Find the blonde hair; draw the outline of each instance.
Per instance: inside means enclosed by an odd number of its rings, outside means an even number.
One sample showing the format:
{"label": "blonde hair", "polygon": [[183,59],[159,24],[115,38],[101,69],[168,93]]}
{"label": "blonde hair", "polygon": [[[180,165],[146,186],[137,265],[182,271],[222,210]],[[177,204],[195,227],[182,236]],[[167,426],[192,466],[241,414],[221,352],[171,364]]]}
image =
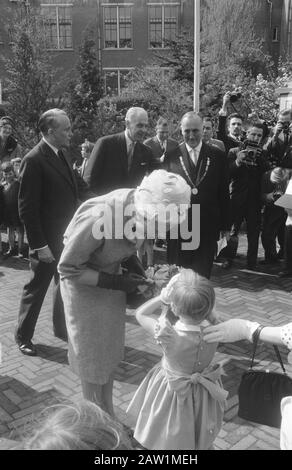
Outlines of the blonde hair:
{"label": "blonde hair", "polygon": [[173,286],[170,296],[170,298],[177,310],[177,315],[190,317],[197,323],[201,323],[204,319],[208,319],[212,323],[216,323],[216,316],[213,312],[215,301],[215,292],[209,280],[201,276],[197,273],[190,269],[182,269],[176,281]]}
{"label": "blonde hair", "polygon": [[112,450],[119,449],[133,449],[120,424],[114,420],[96,404],[86,400],[82,400],[78,403],[58,405],[49,408],[50,413],[31,438],[27,439],[24,444],[24,448],[30,450]]}

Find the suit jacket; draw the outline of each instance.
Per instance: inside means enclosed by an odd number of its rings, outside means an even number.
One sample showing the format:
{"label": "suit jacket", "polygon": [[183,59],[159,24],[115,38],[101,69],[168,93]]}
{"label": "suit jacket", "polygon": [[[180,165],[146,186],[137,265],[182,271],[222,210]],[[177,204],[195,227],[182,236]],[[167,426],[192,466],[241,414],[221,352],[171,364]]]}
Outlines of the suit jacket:
{"label": "suit jacket", "polygon": [[269,140],[265,147],[267,151],[269,160],[273,167],[280,167],[285,168],[292,169],[292,140],[291,135],[286,143],[285,143],[280,133],[280,135],[278,139],[273,138],[269,139]]}
{"label": "suit jacket", "polygon": [[262,175],[268,170],[270,166],[265,153],[258,157],[257,158],[257,166],[247,166],[245,165],[237,166],[236,161],[240,148],[235,148],[230,150],[228,156],[228,160],[230,179],[230,195],[232,202],[241,205],[248,203],[254,206],[259,207],[261,204],[261,185]]}
{"label": "suit jacket", "polygon": [[24,222],[30,248],[35,249],[48,245],[57,260],[60,255],[63,245],[63,235],[78,205],[78,199],[80,188],[84,191],[84,183],[79,182],[78,177],[74,174],[68,159],[65,156],[67,167],[61,160],[42,139],[24,158],[21,165],[20,170],[19,211],[21,220]]}
{"label": "suit jacket", "polygon": [[[173,172],[182,176],[190,186],[195,186],[198,190],[198,194],[192,194],[191,201],[192,204],[200,204],[200,220],[201,238],[217,239],[220,230],[228,230],[230,227],[230,203],[228,185],[228,171],[226,158],[224,153],[216,147],[203,143],[196,167],[193,163],[188,153],[185,143],[181,143],[175,150],[168,154],[167,158],[164,163],[167,170]],[[182,161],[191,179],[194,184],[191,183],[183,168]]]}
{"label": "suit jacket", "polygon": [[146,145],[151,149],[154,156],[159,161],[163,154],[166,154],[175,149],[179,144],[177,141],[171,138],[168,138],[167,141],[166,149],[164,151],[161,146],[157,136],[154,136],[154,137],[146,139],[144,142],[145,146]]}
{"label": "suit jacket", "polygon": [[155,159],[150,149],[143,144],[138,142],[136,143],[131,167],[128,172],[128,159],[125,132],[120,133],[99,138],[93,149],[84,173],[84,179],[88,184],[91,190],[97,195],[103,195],[120,188],[133,188],[138,186],[146,174],[160,167],[159,163]]}
{"label": "suit jacket", "polygon": [[213,145],[213,146],[217,147],[225,153],[225,146],[223,142],[223,141],[217,139],[211,138],[209,142],[208,141],[209,145]]}

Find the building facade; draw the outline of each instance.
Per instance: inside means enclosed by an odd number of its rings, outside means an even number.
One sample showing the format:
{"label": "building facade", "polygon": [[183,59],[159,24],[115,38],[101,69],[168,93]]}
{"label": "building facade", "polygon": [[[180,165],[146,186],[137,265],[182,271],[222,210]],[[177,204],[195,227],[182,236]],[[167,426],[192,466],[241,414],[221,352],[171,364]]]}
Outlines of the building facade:
{"label": "building facade", "polygon": [[[194,19],[194,5],[193,0],[125,0],[114,1],[110,0],[1,0],[0,7],[0,55],[4,57],[9,55],[11,45],[9,38],[9,23],[11,19],[11,12],[16,8],[22,8],[25,15],[29,13],[30,6],[37,6],[44,18],[44,24],[47,34],[48,48],[53,56],[55,66],[60,72],[69,73],[76,63],[79,53],[79,49],[85,29],[91,27],[95,31],[99,62],[105,78],[105,87],[108,92],[119,93],[124,83],[126,77],[134,67],[146,65],[150,67],[153,62],[155,51],[162,51],[167,48],[167,40],[175,38],[177,33],[183,29],[188,29],[192,35]],[[260,10],[256,18],[256,31],[258,36],[264,39],[266,50],[277,60],[279,55],[288,52],[292,57],[291,8],[291,0],[259,0]],[[4,60],[0,60],[0,81],[5,78]]]}

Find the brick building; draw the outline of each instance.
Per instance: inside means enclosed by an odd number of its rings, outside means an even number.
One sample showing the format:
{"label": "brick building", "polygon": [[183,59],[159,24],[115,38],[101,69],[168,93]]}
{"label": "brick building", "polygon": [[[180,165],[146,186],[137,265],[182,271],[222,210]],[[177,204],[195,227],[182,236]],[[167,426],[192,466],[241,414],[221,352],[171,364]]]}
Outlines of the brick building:
{"label": "brick building", "polygon": [[[76,62],[83,32],[88,26],[92,26],[96,34],[100,66],[104,73],[106,88],[118,93],[123,85],[124,76],[135,66],[150,65],[153,58],[153,51],[166,49],[165,39],[173,39],[182,28],[193,28],[193,0],[121,0],[117,1],[107,0],[1,0],[0,7],[0,57],[9,54],[9,34],[7,30],[13,8],[22,8],[29,15],[29,6],[37,5],[47,21],[45,23],[49,37],[49,49],[53,55],[56,67],[62,71],[70,71]],[[289,52],[292,56],[291,7],[291,0],[260,0],[260,10],[256,18],[256,33],[264,39],[267,51],[276,59],[283,53]],[[0,84],[5,76],[4,61],[0,59]]]}

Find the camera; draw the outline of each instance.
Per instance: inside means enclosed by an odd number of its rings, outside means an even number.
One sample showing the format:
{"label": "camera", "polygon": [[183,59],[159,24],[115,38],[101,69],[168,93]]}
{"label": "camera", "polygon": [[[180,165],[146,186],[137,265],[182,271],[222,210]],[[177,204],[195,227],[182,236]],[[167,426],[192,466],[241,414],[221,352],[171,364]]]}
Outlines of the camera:
{"label": "camera", "polygon": [[242,96],[242,94],[238,92],[234,92],[230,94],[230,102],[233,103],[234,103],[239,100]]}
{"label": "camera", "polygon": [[245,150],[247,153],[245,161],[247,164],[254,165],[254,166],[257,165],[257,158],[259,151],[261,148],[256,142],[245,140],[242,146],[242,149],[240,150]]}
{"label": "camera", "polygon": [[290,124],[289,122],[285,122],[279,121],[278,124],[279,125],[280,123],[281,127],[281,128],[284,133],[288,133],[289,132]]}

